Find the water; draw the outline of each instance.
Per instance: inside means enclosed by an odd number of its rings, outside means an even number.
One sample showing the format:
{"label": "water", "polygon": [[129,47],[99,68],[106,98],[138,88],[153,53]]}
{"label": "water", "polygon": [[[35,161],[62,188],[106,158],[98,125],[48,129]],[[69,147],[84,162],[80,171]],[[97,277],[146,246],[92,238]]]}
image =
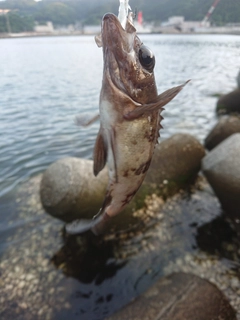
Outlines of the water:
{"label": "water", "polygon": [[[94,42],[93,37],[26,38],[20,39],[1,39],[0,44],[0,169],[0,196],[12,189],[21,181],[43,170],[52,162],[62,157],[73,156],[91,158],[94,141],[97,133],[99,124],[97,123],[88,128],[81,129],[74,125],[74,116],[84,111],[90,111],[97,112],[102,75],[102,52]],[[163,124],[164,128],[161,133],[162,138],[166,138],[177,132],[187,132],[195,136],[202,141],[215,122],[215,115],[216,93],[226,93],[235,88],[239,62],[240,36],[204,35],[146,35],[141,37],[144,43],[150,47],[155,54],[157,63],[155,68],[156,80],[159,92],[190,79],[192,80],[179,96],[166,107]]]}
{"label": "water", "polygon": [[[84,111],[97,112],[102,73],[102,54],[100,49],[96,46],[92,37],[60,37],[49,38],[0,39],[0,46],[0,248],[0,291],[0,316],[2,320],[64,319],[101,320],[142,292],[160,277],[175,270],[174,263],[179,259],[190,261],[193,267],[189,272],[201,274],[210,279],[219,279],[217,285],[226,289],[226,296],[234,296],[235,291],[229,285],[228,271],[232,274],[232,264],[228,262],[230,267],[216,257],[201,256],[209,268],[203,271],[193,257],[198,254],[197,229],[210,222],[221,213],[220,205],[209,191],[198,192],[191,203],[187,197],[168,207],[177,206],[174,210],[167,209],[155,231],[151,229],[146,242],[151,246],[145,251],[141,249],[141,239],[133,238],[133,243],[123,243],[117,249],[111,241],[107,244],[90,247],[87,252],[82,252],[80,242],[85,240],[78,237],[65,238],[61,231],[63,223],[46,215],[40,206],[38,197],[39,177],[22,186],[20,192],[17,187],[24,181],[42,171],[51,163],[62,157],[71,156],[91,158],[95,138],[99,127],[98,123],[84,129],[74,126],[74,116]],[[145,35],[140,38],[155,52],[157,64],[155,70],[157,86],[160,92],[189,79],[193,79],[182,92],[166,107],[161,135],[162,140],[178,132],[186,132],[192,134],[202,142],[209,131],[216,122],[215,112],[216,94],[229,92],[236,87],[236,77],[239,67],[240,36],[183,35]],[[116,252],[122,255],[127,255],[127,259],[122,258],[116,259]],[[209,262],[215,259],[214,266]],[[232,244],[231,236],[228,241]]]}

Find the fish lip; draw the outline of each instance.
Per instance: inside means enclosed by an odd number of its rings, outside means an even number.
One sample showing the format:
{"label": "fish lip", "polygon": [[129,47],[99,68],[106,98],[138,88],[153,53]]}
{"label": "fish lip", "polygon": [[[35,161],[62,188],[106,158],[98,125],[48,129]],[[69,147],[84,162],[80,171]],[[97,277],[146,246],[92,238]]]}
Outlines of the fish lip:
{"label": "fish lip", "polygon": [[102,19],[103,23],[109,20],[111,22],[115,21],[113,22],[119,25],[119,27],[121,27],[123,31],[124,29],[122,27],[121,23],[120,22],[116,16],[112,13],[106,13],[103,17]]}
{"label": "fish lip", "polygon": [[102,33],[109,33],[107,32],[113,29],[117,29],[116,28],[122,31],[122,32],[126,32],[125,31],[122,26],[120,22],[116,16],[112,13],[107,13],[103,16],[102,21]]}
{"label": "fish lip", "polygon": [[107,13],[103,16],[102,23],[102,32],[103,49],[106,47],[112,48],[112,51],[117,51],[117,49],[124,50],[125,53],[129,53],[132,49],[134,44],[134,41],[130,35],[122,26],[118,18],[112,13]]}

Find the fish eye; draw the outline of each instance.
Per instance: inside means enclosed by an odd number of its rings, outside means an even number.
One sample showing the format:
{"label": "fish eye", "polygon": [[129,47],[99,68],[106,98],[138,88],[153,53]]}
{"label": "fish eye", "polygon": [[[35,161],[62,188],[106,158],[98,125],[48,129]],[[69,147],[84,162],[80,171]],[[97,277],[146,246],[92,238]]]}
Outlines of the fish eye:
{"label": "fish eye", "polygon": [[142,45],[139,50],[139,60],[143,68],[145,68],[147,71],[152,72],[154,68],[155,64],[155,57],[151,50],[146,46],[144,45]]}

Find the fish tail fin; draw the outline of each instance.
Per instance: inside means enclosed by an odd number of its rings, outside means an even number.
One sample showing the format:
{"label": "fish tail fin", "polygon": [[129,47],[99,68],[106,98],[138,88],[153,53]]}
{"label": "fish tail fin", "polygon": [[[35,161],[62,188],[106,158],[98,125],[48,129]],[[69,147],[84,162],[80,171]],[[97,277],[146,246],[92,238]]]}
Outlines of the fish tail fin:
{"label": "fish tail fin", "polygon": [[83,233],[89,230],[93,227],[97,220],[90,220],[84,219],[80,219],[78,220],[74,220],[73,222],[66,224],[65,229],[67,233],[72,235],[79,234]]}
{"label": "fish tail fin", "polygon": [[103,233],[106,227],[107,223],[110,218],[106,213],[101,214],[103,210],[99,210],[101,211],[91,220],[85,219],[74,220],[73,222],[66,224],[65,229],[67,233],[72,235],[79,234],[86,232],[90,230],[96,235],[99,235]]}
{"label": "fish tail fin", "polygon": [[104,233],[105,229],[106,229],[111,218],[105,211],[100,217],[96,219],[96,221],[92,227],[91,226],[91,230],[96,236]]}

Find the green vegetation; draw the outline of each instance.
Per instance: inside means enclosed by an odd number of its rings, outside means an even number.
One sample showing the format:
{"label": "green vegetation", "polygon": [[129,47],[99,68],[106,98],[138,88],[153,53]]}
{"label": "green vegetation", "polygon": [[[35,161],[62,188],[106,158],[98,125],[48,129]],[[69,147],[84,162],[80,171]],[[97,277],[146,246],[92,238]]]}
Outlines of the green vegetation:
{"label": "green vegetation", "polygon": [[[80,22],[84,24],[100,24],[103,14],[107,12],[113,12],[117,15],[118,5],[118,0],[112,0],[43,0],[39,2],[32,0],[7,0],[0,2],[0,9],[8,9],[12,10],[9,16],[12,32],[30,31],[33,27],[33,22],[44,23],[48,21],[52,21],[54,25],[68,25]],[[167,20],[168,17],[175,15],[180,15],[184,16],[186,20],[196,20],[201,21],[214,1],[212,0],[151,0],[150,4],[145,0],[130,0],[131,7],[144,12],[144,19],[147,21],[153,21],[157,22]],[[240,22],[240,1],[232,0],[225,1],[221,0],[211,18],[212,22],[217,25],[222,25],[231,22]],[[0,14],[0,32],[6,32],[7,29],[6,16]]]}
{"label": "green vegetation", "polygon": [[30,16],[21,16],[18,14],[10,12],[8,15],[0,15],[0,32],[3,33],[11,32],[14,33],[30,31],[33,31],[34,27],[34,19]]}

